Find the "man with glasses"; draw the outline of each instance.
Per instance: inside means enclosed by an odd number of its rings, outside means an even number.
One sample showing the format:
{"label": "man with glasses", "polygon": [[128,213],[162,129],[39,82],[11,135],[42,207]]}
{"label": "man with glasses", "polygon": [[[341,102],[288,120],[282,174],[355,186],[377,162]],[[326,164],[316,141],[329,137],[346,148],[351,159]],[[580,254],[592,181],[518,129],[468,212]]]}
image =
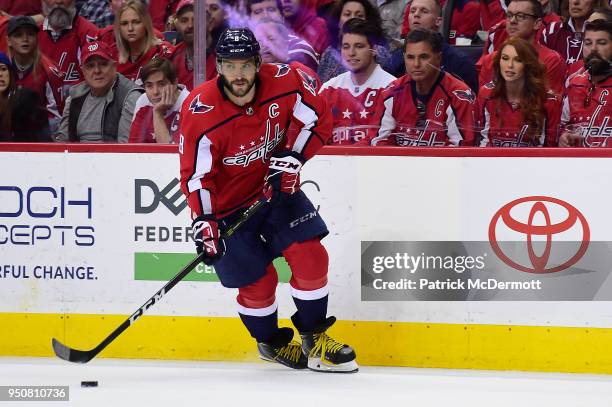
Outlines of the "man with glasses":
{"label": "man with glasses", "polygon": [[596,20],[585,24],[583,52],[585,71],[578,73],[570,79],[563,105],[561,122],[564,128],[559,140],[559,147],[612,147],[610,140],[612,133],[612,96],[610,92],[612,85],[612,22],[601,20]]}
{"label": "man with glasses", "polygon": [[[181,169],[181,187],[187,198],[193,221],[193,235],[198,253],[205,253],[204,263],[213,265],[223,287],[238,288],[238,313],[251,336],[255,339],[262,360],[279,363],[291,368],[331,372],[354,372],[358,370],[353,349],[329,337],[325,332],[335,321],[335,317],[326,317],[329,287],[327,280],[328,254],[320,240],[328,234],[325,223],[306,195],[300,189],[300,169],[331,137],[331,115],[324,99],[318,96],[315,79],[299,68],[283,64],[261,64],[259,44],[249,28],[227,29],[221,36],[216,47],[218,78],[198,86],[187,98],[181,111],[179,148]],[[279,328],[275,292],[279,278],[272,262],[276,257],[285,257],[292,271],[290,288],[297,311],[291,318],[301,337],[302,344],[292,341],[295,332],[290,328]],[[221,237],[221,231],[239,219],[244,210],[265,196],[267,203],[230,237]]]}
{"label": "man with glasses", "polygon": [[[565,62],[561,56],[556,52],[539,43],[536,39],[537,33],[542,25],[543,11],[541,3],[537,0],[513,0],[508,6],[506,14],[506,31],[509,37],[516,36],[532,43],[538,53],[540,62],[546,67],[546,76],[550,89],[559,95],[563,93],[563,85],[567,67]],[[493,74],[493,61],[495,56],[495,52],[482,57],[478,62],[476,66],[479,71],[479,85],[483,86],[492,80]]]}
{"label": "man with glasses", "polygon": [[135,105],[143,90],[116,71],[116,63],[111,56],[107,43],[97,41],[86,45],[81,49],[82,70],[85,81],[71,88],[64,110],[58,133],[54,139],[59,142],[117,142],[124,143],[128,141]]}
{"label": "man with glasses", "polygon": [[371,145],[389,145],[422,147],[443,146],[472,146],[474,141],[474,120],[473,116],[475,97],[468,85],[441,69],[442,47],[443,40],[441,34],[422,28],[411,30],[406,39],[404,56],[407,74],[393,82],[382,94],[384,108],[377,137],[371,140]]}

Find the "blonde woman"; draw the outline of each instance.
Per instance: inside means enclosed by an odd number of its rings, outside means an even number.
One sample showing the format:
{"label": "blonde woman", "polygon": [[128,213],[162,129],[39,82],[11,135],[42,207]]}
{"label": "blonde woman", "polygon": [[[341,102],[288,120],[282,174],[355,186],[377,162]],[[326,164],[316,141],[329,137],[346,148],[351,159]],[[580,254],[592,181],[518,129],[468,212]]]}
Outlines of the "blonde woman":
{"label": "blonde woman", "polygon": [[115,56],[118,61],[117,71],[132,81],[138,81],[141,69],[146,63],[155,57],[169,57],[172,52],[172,46],[168,43],[157,38],[154,31],[151,18],[145,4],[138,0],[129,0],[121,7],[117,13],[114,26],[114,31],[116,42]]}

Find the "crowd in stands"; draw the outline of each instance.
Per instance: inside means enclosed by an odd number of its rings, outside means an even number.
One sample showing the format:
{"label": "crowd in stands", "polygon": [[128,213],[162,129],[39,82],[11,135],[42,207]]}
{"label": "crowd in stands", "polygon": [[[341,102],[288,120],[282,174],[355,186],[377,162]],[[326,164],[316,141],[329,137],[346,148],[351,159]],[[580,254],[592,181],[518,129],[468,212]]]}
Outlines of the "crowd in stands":
{"label": "crowd in stands", "polygon": [[607,0],[505,0],[206,0],[206,37],[199,42],[207,51],[196,52],[197,21],[194,0],[0,0],[0,141],[45,142],[178,143],[179,112],[194,84],[195,57],[201,55],[206,80],[217,80],[216,42],[226,28],[250,27],[261,46],[261,62],[297,66],[316,80],[315,89],[324,96],[335,121],[330,145],[378,146],[611,147],[612,118],[612,10]]}

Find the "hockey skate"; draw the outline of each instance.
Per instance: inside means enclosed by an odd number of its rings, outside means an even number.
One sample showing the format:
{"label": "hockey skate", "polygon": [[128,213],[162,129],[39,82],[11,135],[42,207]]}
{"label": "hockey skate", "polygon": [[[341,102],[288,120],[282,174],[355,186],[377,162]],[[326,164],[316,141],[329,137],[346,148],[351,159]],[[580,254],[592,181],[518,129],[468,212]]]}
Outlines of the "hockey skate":
{"label": "hockey skate", "polygon": [[350,346],[337,342],[326,334],[326,330],[334,324],[336,320],[335,317],[328,317],[325,322],[316,328],[311,332],[299,332],[302,339],[302,349],[304,353],[308,358],[307,365],[309,369],[316,371],[338,373],[353,373],[358,371],[358,366],[355,360],[356,356],[355,352]]}
{"label": "hockey skate", "polygon": [[257,346],[260,354],[260,358],[265,361],[279,363],[294,369],[305,369],[307,366],[307,357],[303,354],[301,345],[297,342],[292,340],[295,332],[290,328],[281,328],[269,342],[258,342]]}

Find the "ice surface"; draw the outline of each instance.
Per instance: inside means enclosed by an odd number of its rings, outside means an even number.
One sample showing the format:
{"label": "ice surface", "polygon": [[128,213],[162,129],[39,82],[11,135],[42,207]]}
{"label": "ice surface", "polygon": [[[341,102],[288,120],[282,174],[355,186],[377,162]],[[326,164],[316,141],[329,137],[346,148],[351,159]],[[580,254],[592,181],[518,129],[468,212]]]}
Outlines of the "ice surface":
{"label": "ice surface", "polygon": [[[0,385],[70,385],[70,402],[0,402],[1,406],[84,406],[91,407],[156,406],[171,407],[194,406],[286,407],[303,406],[321,407],[334,406],[365,406],[386,407],[392,406],[491,407],[518,407],[543,406],[566,407],[591,406],[612,406],[612,376],[456,370],[373,367],[362,367],[358,374],[331,374],[290,370],[281,366],[267,363],[182,362],[96,359],[85,365],[72,364],[58,359],[34,358],[0,358]],[[80,381],[98,380],[98,388],[80,388]]]}

